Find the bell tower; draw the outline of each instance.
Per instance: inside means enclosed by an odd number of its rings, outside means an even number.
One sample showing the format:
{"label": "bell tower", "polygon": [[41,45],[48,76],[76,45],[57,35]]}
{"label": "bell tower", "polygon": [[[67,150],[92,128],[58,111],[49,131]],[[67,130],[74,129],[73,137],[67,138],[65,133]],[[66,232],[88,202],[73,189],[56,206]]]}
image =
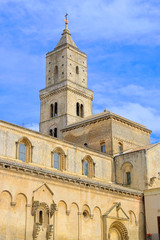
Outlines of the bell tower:
{"label": "bell tower", "polygon": [[82,120],[84,118],[92,115],[92,108],[93,92],[87,88],[87,58],[86,54],[80,51],[72,39],[70,33],[68,29],[68,21],[69,20],[65,19],[65,28],[63,31],[62,36],[54,50],[46,54],[46,88],[40,91],[41,110],[40,123],[40,132],[44,134],[51,135],[60,138],[62,137],[61,129],[62,129],[68,125]]}

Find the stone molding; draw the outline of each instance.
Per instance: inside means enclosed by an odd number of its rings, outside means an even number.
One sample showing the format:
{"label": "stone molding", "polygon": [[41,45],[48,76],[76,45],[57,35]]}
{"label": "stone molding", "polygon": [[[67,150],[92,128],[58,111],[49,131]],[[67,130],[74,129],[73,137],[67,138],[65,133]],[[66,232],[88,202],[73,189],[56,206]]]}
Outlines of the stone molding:
{"label": "stone molding", "polygon": [[[44,93],[40,92],[40,100],[42,100],[48,97],[56,94],[62,92],[66,91],[70,91],[78,95],[90,100],[93,100],[93,94],[84,93],[82,90],[76,89],[69,86],[63,86],[58,89],[52,89],[51,91]],[[90,90],[85,88],[89,93]],[[66,80],[64,81],[68,81],[70,80]],[[41,91],[43,91],[42,89]]]}
{"label": "stone molding", "polygon": [[78,123],[72,124],[61,130],[64,132],[71,131],[69,130],[76,129],[82,127],[84,127],[88,125],[94,124],[94,123],[106,120],[111,119],[118,121],[124,124],[138,129],[139,130],[146,132],[150,134],[152,133],[152,131],[148,129],[144,126],[142,125],[125,118],[115,114],[109,111],[106,113],[102,114],[98,116],[94,116],[91,118],[87,118]]}
{"label": "stone molding", "polygon": [[31,165],[17,163],[6,160],[0,159],[0,168],[2,168],[7,171],[9,170],[14,171],[22,172],[25,174],[30,174],[34,176],[39,176],[51,179],[53,178],[54,179],[72,184],[80,185],[88,188],[92,188],[92,189],[105,191],[110,192],[115,194],[126,195],[126,196],[142,198],[143,196],[143,192],[141,191],[130,189],[124,189],[121,187],[117,186],[103,183],[88,179],[83,179],[79,177],[69,175],[64,173],[56,172],[44,169],[37,167],[29,166]]}

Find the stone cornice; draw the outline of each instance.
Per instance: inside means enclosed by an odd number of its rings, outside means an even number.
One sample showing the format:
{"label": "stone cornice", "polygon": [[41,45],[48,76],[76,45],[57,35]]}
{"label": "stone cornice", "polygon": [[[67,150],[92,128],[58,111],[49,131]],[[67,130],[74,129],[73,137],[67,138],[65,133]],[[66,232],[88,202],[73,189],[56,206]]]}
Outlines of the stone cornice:
{"label": "stone cornice", "polygon": [[63,129],[61,130],[64,132],[71,131],[69,130],[76,129],[82,127],[84,127],[91,124],[105,120],[112,119],[128,125],[132,127],[136,128],[140,130],[149,133],[150,135],[152,131],[148,129],[144,126],[135,122],[120,116],[113,113],[109,111],[108,112],[100,114],[94,115],[90,118],[87,118],[83,120],[80,122],[75,123],[70,125]]}
{"label": "stone cornice", "polygon": [[78,95],[85,97],[85,98],[93,100],[93,91],[90,90],[90,89],[82,87],[83,86],[78,85],[79,89],[74,87],[75,86],[70,86],[75,84],[69,80],[64,80],[64,81],[52,86],[50,86],[44,89],[40,90],[40,95],[39,93],[40,99],[41,100],[47,98],[49,96],[51,96],[60,92],[65,91],[69,91],[73,92]]}
{"label": "stone cornice", "polygon": [[67,48],[72,48],[73,51],[74,49],[74,51],[79,53],[80,54],[85,57],[87,57],[87,54],[81,51],[77,48],[69,44],[64,44],[58,47],[54,48],[55,49],[51,51],[47,53],[46,52],[46,57],[47,57],[53,54],[56,54],[57,52]]}
{"label": "stone cornice", "polygon": [[130,189],[125,188],[109,184],[107,184],[99,182],[89,179],[85,179],[67,174],[59,172],[56,172],[41,168],[24,164],[19,163],[11,162],[7,160],[0,159],[0,168],[5,170],[16,171],[21,173],[28,174],[34,176],[39,176],[44,177],[50,179],[54,179],[58,181],[62,181],[68,183],[79,185],[98,190],[100,190],[116,194],[119,194],[128,197],[135,197],[142,198],[143,196],[143,192],[141,191]]}

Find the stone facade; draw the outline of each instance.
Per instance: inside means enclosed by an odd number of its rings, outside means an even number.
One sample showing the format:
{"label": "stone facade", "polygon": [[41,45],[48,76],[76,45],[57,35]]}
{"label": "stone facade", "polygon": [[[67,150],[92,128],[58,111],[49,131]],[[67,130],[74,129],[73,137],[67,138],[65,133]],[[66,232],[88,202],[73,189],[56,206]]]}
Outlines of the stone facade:
{"label": "stone facade", "polygon": [[93,92],[87,88],[87,56],[79,50],[73,41],[68,29],[67,21],[61,38],[55,49],[46,55],[46,88],[40,91],[41,108],[40,133],[6,122],[0,121],[0,227],[0,240],[7,240],[92,240],[146,240],[145,215],[143,197],[143,190],[152,190],[159,187],[159,157],[160,149],[159,144],[150,146],[150,137],[151,131],[144,126],[107,111],[96,115],[92,115],[92,106]]}
{"label": "stone facade", "polygon": [[142,125],[138,124],[134,122],[112,113],[107,111],[103,113],[92,116],[78,122],[70,125],[63,129],[62,130],[63,134],[63,138],[68,141],[73,142],[81,146],[87,143],[87,146],[93,149],[101,150],[101,145],[104,144],[106,152],[112,155],[118,154],[120,145],[121,145],[121,151],[123,152],[132,148],[135,148],[139,146],[144,146],[150,144],[150,137],[151,131],[146,128]]}

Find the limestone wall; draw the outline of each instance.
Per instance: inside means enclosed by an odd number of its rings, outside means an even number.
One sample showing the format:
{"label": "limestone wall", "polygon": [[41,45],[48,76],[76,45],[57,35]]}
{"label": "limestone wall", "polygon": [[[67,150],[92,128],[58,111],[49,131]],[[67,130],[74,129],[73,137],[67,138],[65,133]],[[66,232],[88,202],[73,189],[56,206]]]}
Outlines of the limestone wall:
{"label": "limestone wall", "polygon": [[[82,176],[82,161],[86,156],[90,156],[93,161],[95,165],[95,179],[99,179],[99,180],[107,182],[111,181],[112,177],[112,161],[111,157],[110,157],[105,154],[101,154],[100,152],[92,151],[89,149],[84,147],[82,148],[75,146],[64,141],[59,140],[56,138],[50,137],[13,125],[4,122],[0,122],[0,142],[3,144],[0,144],[0,157],[10,160],[18,161],[22,162],[18,160],[17,151],[17,143],[21,138],[26,137],[30,141],[31,145],[31,158],[28,164],[33,165],[35,164],[44,166],[49,169],[56,171],[58,170],[52,168],[53,153],[56,148],[61,148],[65,155],[65,172]],[[82,177],[86,178],[85,176]]]}
{"label": "limestone wall", "polygon": [[85,125],[86,126],[83,125],[72,130],[63,132],[63,138],[68,141],[73,142],[79,145],[84,146],[84,143],[87,143],[89,148],[95,149],[99,151],[101,151],[101,144],[102,142],[105,143],[107,153],[111,154],[111,147],[112,149],[111,142],[111,121],[109,120],[103,120],[105,121],[101,121]]}
{"label": "limestone wall", "polygon": [[145,190],[144,193],[145,205],[146,223],[146,230],[147,234],[152,234],[152,240],[159,240],[159,233],[160,229],[158,229],[158,217],[160,217],[160,211],[159,207],[160,197],[160,189],[158,188],[154,188],[156,189]]}
{"label": "limestone wall", "polygon": [[[123,190],[117,191],[113,190],[111,191],[92,186],[85,184],[79,184],[73,181],[68,182],[67,180],[58,179],[36,173],[36,171],[25,171],[21,168],[2,167],[0,162],[0,209],[1,213],[0,222],[0,240],[29,240],[33,239],[44,240],[48,239],[61,240],[89,240],[93,239],[98,240],[106,240],[109,238],[109,234],[114,236],[114,231],[115,227],[122,234],[127,234],[130,240],[144,240],[144,222],[142,217],[143,215],[143,207],[142,200],[140,196],[128,193],[122,194]],[[36,232],[36,227],[40,218],[39,209],[43,209],[43,213],[48,216],[46,225],[42,224]],[[111,211],[110,209],[114,206],[115,202],[121,203],[118,208]],[[50,238],[46,238],[46,233],[50,231],[46,226],[51,226]],[[43,214],[45,222],[46,217]],[[124,228],[126,232],[123,232]]]}
{"label": "limestone wall", "polygon": [[149,133],[137,128],[132,126],[128,124],[124,124],[123,122],[113,119],[112,124],[112,128],[113,146],[113,154],[115,154],[119,153],[118,147],[119,143],[119,142],[123,144],[123,150],[125,151],[129,149],[133,149],[139,146],[146,146],[150,144],[150,135]]}
{"label": "limestone wall", "polygon": [[147,179],[146,162],[145,155],[145,151],[143,150],[139,151],[137,151],[130,153],[122,154],[114,157],[115,161],[114,159],[115,169],[115,180],[118,184],[122,184],[125,186],[127,185],[126,178],[126,172],[129,172],[130,170],[131,176],[131,184],[127,187],[130,187],[136,189],[144,190],[146,187]]}

